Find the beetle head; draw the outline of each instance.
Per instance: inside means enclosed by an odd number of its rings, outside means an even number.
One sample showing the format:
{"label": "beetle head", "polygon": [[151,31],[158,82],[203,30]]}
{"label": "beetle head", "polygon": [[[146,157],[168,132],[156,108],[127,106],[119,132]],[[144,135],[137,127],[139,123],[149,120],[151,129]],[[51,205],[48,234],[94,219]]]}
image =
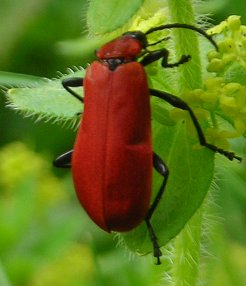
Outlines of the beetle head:
{"label": "beetle head", "polygon": [[180,28],[192,30],[199,33],[209,40],[214,46],[218,50],[217,44],[210,35],[206,34],[206,32],[201,29],[196,27],[192,25],[181,23],[174,23],[172,24],[168,24],[155,27],[151,28],[145,33],[138,31],[130,31],[123,34],[119,37],[107,43],[97,50],[96,53],[97,58],[101,60],[118,59],[124,62],[130,61],[134,60],[141,54],[142,50],[146,50],[147,47],[155,45],[165,40],[169,39],[169,37],[166,37],[148,45],[147,35],[157,31],[168,29],[176,28]]}
{"label": "beetle head", "polygon": [[133,32],[127,32],[123,34],[119,37],[107,43],[97,50],[96,55],[99,59],[107,59],[118,58],[126,60],[133,60],[141,53],[142,49],[146,48],[147,44],[147,40],[145,34],[140,31],[135,31]]}

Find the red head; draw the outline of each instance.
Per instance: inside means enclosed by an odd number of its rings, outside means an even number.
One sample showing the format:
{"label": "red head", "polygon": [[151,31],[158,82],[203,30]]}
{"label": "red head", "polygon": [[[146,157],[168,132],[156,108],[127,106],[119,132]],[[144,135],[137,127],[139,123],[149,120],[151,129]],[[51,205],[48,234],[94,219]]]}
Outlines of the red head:
{"label": "red head", "polygon": [[145,33],[140,31],[128,32],[125,33],[121,36],[107,43],[97,50],[96,55],[99,60],[107,62],[111,70],[115,70],[119,64],[126,63],[130,61],[135,61],[137,57],[141,55],[150,53],[146,48],[157,44],[169,38],[170,37],[166,37],[155,42],[148,44],[147,37],[150,34],[156,31],[167,29],[176,28],[180,28],[192,30],[196,31],[204,36],[214,45],[217,50],[218,48],[214,40],[202,30],[191,25],[187,24],[177,23],[173,23],[175,24],[170,24],[158,26],[150,29]]}
{"label": "red head", "polygon": [[120,37],[113,40],[103,46],[98,50],[97,50],[96,54],[99,59],[109,59],[118,58],[126,60],[134,60],[141,52],[147,45],[147,42],[145,34],[139,31],[135,31],[137,32],[129,32],[125,33]]}

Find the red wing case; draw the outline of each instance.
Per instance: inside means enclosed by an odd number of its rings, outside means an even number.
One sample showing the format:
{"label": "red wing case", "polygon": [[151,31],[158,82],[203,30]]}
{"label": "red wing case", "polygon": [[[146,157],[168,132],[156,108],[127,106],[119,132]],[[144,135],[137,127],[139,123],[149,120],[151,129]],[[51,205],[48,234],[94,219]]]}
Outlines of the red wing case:
{"label": "red wing case", "polygon": [[109,70],[108,66],[98,62],[93,62],[87,70],[84,81],[85,101],[85,107],[81,125],[77,135],[72,161],[73,178],[77,195],[86,212],[96,224],[106,231],[127,231],[136,227],[146,216],[150,203],[152,176],[152,148],[151,144],[150,99],[145,72],[141,64],[135,62],[119,65],[114,71]]}

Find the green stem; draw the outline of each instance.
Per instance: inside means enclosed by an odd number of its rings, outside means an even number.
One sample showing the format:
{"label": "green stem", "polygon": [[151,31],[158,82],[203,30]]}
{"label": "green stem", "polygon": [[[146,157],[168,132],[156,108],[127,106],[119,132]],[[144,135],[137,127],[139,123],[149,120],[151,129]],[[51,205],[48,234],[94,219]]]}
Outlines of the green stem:
{"label": "green stem", "polygon": [[182,286],[186,285],[193,286],[198,285],[199,264],[200,252],[201,228],[203,213],[201,207],[190,220],[182,231],[177,237],[175,241],[175,245],[173,265],[172,273],[173,277],[173,284],[176,286]]}
{"label": "green stem", "polygon": [[[202,213],[202,209],[201,207],[188,223],[176,239],[174,245],[174,253],[173,264],[171,273],[172,279],[172,285],[179,286],[189,285],[190,286],[196,286],[198,282],[201,237]],[[188,31],[184,29],[174,29],[173,33],[174,35],[175,48],[178,59],[182,55],[191,55],[192,57],[190,62],[179,67],[178,80],[178,91],[181,97],[184,90],[198,88],[202,85],[202,76],[198,40],[197,35],[192,31]],[[184,23],[195,24],[195,18],[192,3],[192,1],[186,0],[168,0],[168,4],[170,13],[170,23]]]}
{"label": "green stem", "polygon": [[4,268],[2,263],[0,260],[0,285],[3,286],[11,286],[11,283],[10,283],[4,270]]}
{"label": "green stem", "polygon": [[[202,83],[202,78],[200,58],[198,36],[194,31],[190,31],[186,29],[174,29],[173,32],[174,35],[175,49],[178,59],[182,55],[191,55],[192,58],[189,63],[180,66],[179,70],[178,89],[181,94],[186,88],[193,89],[201,87]],[[196,25],[194,13],[192,3],[194,1],[186,0],[168,0],[168,4],[170,13],[170,22],[175,23],[184,23]]]}

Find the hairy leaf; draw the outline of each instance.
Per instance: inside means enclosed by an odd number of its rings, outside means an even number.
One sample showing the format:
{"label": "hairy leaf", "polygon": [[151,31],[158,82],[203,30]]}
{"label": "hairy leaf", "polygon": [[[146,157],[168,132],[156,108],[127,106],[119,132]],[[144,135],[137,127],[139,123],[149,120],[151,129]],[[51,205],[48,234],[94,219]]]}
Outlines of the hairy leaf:
{"label": "hairy leaf", "polygon": [[[68,93],[62,86],[61,81],[64,78],[75,77],[83,77],[84,73],[84,70],[80,70],[61,78],[62,79],[47,80],[43,80],[36,83],[31,86],[27,87],[19,88],[13,88],[8,90],[7,94],[8,106],[17,110],[19,110],[26,116],[34,116],[38,119],[44,119],[48,121],[51,120],[64,122],[65,121],[69,121],[76,122],[78,118],[78,114],[82,112],[83,106],[79,101]],[[77,88],[76,92],[82,96],[82,88]]]}
{"label": "hairy leaf", "polygon": [[144,1],[142,0],[138,0],[126,1],[122,0],[114,1],[109,1],[92,0],[90,3],[89,8],[87,12],[87,23],[89,30],[89,32],[95,35],[108,33],[113,31],[123,26],[140,8]]}

